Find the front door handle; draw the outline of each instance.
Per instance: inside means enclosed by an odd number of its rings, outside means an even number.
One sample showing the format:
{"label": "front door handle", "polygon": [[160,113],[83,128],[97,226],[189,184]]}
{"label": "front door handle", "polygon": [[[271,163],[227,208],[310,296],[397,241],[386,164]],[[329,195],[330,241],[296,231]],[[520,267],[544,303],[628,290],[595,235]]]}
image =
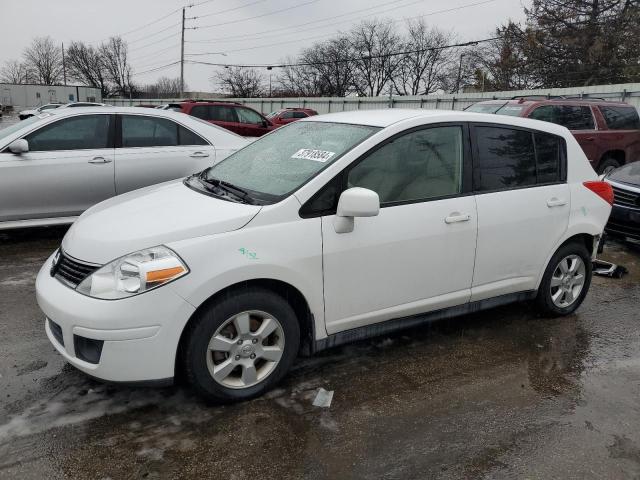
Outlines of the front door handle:
{"label": "front door handle", "polygon": [[209,157],[209,154],[206,152],[200,151],[196,151],[198,152],[193,152],[190,156],[190,157],[197,158],[202,158]]}
{"label": "front door handle", "polygon": [[454,212],[447,216],[444,220],[446,224],[449,224],[469,221],[471,217],[469,214],[461,214],[458,212]]}
{"label": "front door handle", "polygon": [[97,164],[111,163],[112,161],[113,160],[109,159],[99,156],[97,156],[88,161],[88,163]]}
{"label": "front door handle", "polygon": [[564,199],[560,199],[556,197],[550,198],[552,199],[547,200],[547,206],[550,208],[556,207],[563,206],[567,204],[567,201]]}

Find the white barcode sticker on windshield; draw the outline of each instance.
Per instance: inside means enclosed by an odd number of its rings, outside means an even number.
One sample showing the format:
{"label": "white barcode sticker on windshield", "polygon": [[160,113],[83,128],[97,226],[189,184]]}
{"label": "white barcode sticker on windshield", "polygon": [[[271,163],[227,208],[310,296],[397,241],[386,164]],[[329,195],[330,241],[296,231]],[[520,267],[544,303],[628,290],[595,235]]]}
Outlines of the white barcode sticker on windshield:
{"label": "white barcode sticker on windshield", "polygon": [[335,152],[311,149],[300,149],[291,156],[291,158],[311,160],[321,162],[325,162],[332,158],[335,154]]}

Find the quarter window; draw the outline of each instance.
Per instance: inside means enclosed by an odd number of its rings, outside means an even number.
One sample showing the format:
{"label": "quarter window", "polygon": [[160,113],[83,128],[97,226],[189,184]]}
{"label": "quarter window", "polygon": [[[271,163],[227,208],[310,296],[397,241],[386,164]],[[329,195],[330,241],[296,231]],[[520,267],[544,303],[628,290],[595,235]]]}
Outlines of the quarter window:
{"label": "quarter window", "polygon": [[179,144],[184,146],[197,145],[208,145],[208,142],[206,141],[198,135],[194,133],[186,128],[180,125],[178,125]]}
{"label": "quarter window", "polygon": [[361,187],[370,189],[379,194],[381,204],[424,200],[458,194],[461,193],[463,152],[462,130],[461,126],[447,126],[426,129],[412,132],[397,138],[376,150],[348,172],[348,187]]}
{"label": "quarter window", "polygon": [[109,147],[109,130],[111,119],[111,115],[83,115],[67,118],[45,126],[25,137],[29,144],[29,150],[33,152],[87,149],[101,149]]}
{"label": "quarter window", "polygon": [[474,165],[474,190],[478,192],[493,191],[532,186],[542,184],[556,183],[563,180],[563,172],[562,163],[564,147],[563,139],[557,136],[545,133],[499,127],[481,127],[474,128],[477,144],[476,157]]}
{"label": "quarter window", "polygon": [[608,128],[614,130],[631,130],[640,129],[640,120],[637,109],[631,107],[605,106],[599,106],[600,110],[604,117]]}
{"label": "quarter window", "polygon": [[178,135],[177,124],[170,120],[162,118],[143,116],[138,116],[124,115],[122,118],[122,147],[126,148],[131,147],[145,147],[174,146],[178,145]]}

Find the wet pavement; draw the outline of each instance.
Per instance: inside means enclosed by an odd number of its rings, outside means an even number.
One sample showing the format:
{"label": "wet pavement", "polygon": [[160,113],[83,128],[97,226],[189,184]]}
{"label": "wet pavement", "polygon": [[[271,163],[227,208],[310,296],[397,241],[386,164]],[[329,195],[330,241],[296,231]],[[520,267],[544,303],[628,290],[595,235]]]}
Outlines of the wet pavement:
{"label": "wet pavement", "polygon": [[[300,361],[278,389],[261,398],[237,405],[208,406],[182,386],[163,389],[136,389],[101,385],[66,365],[47,340],[34,295],[34,278],[43,260],[60,244],[64,227],[0,233],[0,263],[4,274],[0,282],[0,479],[174,478],[375,479],[480,478],[639,479],[640,471],[640,248],[610,244],[602,257],[625,264],[631,273],[621,280],[596,277],[586,301],[574,316],[562,319],[538,318],[529,304],[515,305],[335,349]],[[312,407],[312,401],[319,387],[336,391],[330,408]]]}

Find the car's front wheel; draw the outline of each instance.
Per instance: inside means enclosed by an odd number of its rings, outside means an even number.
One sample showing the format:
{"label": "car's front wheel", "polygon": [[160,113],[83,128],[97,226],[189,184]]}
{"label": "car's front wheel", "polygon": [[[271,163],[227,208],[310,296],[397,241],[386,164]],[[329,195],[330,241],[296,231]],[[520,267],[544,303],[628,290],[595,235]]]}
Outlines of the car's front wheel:
{"label": "car's front wheel", "polygon": [[209,400],[223,402],[244,400],[260,395],[274,386],[287,372],[297,356],[300,338],[299,324],[294,311],[284,298],[269,290],[261,288],[250,288],[229,294],[214,301],[203,309],[192,321],[186,334],[182,351],[182,361],[187,379],[200,394]]}
{"label": "car's front wheel", "polygon": [[590,256],[586,247],[578,242],[565,244],[555,253],[548,265],[539,288],[537,298],[538,306],[544,314],[552,316],[560,316],[572,314],[580,305],[584,299],[589,289],[592,275],[592,265]]}

